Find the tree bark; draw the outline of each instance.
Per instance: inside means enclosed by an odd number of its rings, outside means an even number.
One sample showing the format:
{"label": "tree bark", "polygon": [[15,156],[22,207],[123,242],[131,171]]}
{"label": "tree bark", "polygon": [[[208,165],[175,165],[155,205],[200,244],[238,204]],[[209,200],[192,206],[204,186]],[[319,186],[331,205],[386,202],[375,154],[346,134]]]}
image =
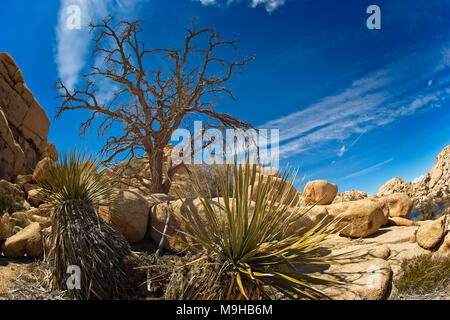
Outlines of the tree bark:
{"label": "tree bark", "polygon": [[151,193],[167,193],[168,191],[165,186],[163,182],[163,166],[164,154],[163,149],[156,148],[150,152],[147,153],[150,155],[150,161],[151,183]]}

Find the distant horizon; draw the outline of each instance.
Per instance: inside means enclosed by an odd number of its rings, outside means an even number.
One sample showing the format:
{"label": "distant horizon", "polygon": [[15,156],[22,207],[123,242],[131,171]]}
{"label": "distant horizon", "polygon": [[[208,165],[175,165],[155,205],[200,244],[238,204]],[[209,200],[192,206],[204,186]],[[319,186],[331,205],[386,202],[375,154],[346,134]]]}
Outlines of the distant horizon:
{"label": "distant horizon", "polygon": [[[90,19],[100,19],[111,13],[118,19],[143,19],[145,23],[141,38],[148,47],[181,47],[190,18],[196,17],[199,28],[214,28],[228,40],[239,37],[238,48],[243,55],[257,55],[232,81],[230,87],[238,99],[236,103],[225,97],[218,101],[217,111],[227,113],[249,122],[258,128],[280,129],[280,171],[287,165],[300,169],[295,186],[304,178],[304,182],[321,179],[337,184],[339,192],[358,190],[374,195],[387,180],[398,177],[409,183],[418,179],[431,169],[440,151],[450,144],[450,32],[450,1],[425,2],[417,0],[375,1],[353,0],[342,3],[324,0],[262,0],[258,1],[182,0],[172,3],[160,0],[63,0],[44,3],[30,0],[17,0],[3,3],[0,24],[1,30],[15,30],[4,34],[0,51],[10,53],[23,73],[25,82],[52,121],[48,141],[53,141],[60,152],[75,146],[97,154],[107,137],[98,138],[94,129],[82,140],[78,135],[79,124],[89,117],[85,111],[65,113],[59,120],[52,120],[60,103],[54,85],[59,78],[75,89],[84,84],[81,76],[91,65],[92,39],[86,27]],[[66,28],[67,6],[79,3],[83,16],[81,29],[71,30]],[[365,10],[375,3],[381,10],[380,29],[368,29],[366,22],[370,15]],[[105,100],[110,99],[115,87],[105,82],[100,93]],[[113,135],[121,128],[113,128],[109,134]]]}

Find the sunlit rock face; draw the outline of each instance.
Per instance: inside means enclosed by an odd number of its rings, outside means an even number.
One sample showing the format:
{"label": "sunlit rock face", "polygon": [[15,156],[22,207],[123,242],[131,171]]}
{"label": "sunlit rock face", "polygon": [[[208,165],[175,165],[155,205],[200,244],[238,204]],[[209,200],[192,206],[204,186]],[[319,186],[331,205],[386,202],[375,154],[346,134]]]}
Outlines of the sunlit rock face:
{"label": "sunlit rock face", "polygon": [[32,173],[35,166],[45,152],[47,147],[47,136],[49,131],[50,121],[47,115],[25,84],[21,71],[12,57],[7,53],[0,53],[0,178],[11,180],[19,174]]}

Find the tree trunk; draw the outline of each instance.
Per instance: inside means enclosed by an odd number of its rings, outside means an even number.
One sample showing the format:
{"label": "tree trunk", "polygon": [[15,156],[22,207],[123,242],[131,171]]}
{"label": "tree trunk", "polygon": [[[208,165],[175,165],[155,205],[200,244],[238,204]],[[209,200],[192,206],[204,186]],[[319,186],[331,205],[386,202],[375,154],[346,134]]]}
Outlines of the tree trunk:
{"label": "tree trunk", "polygon": [[168,193],[167,186],[163,182],[163,167],[164,153],[162,149],[158,149],[154,148],[151,153],[149,151],[148,153],[150,156],[150,161],[151,183],[151,193]]}

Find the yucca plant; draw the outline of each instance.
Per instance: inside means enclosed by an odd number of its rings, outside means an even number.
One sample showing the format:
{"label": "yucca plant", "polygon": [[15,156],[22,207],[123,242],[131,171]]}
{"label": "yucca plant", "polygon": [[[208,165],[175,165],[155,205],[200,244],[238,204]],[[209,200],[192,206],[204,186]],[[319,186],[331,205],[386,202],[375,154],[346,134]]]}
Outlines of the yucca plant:
{"label": "yucca plant", "polygon": [[[338,232],[336,220],[322,221],[309,230],[292,231],[291,224],[303,214],[305,209],[295,206],[298,200],[291,196],[292,186],[296,173],[286,169],[281,178],[263,176],[257,173],[257,165],[251,165],[247,158],[246,165],[216,166],[214,172],[223,196],[218,205],[202,193],[202,187],[196,178],[192,182],[197,191],[206,215],[207,224],[186,205],[189,214],[171,213],[182,224],[187,240],[182,243],[192,251],[198,252],[195,261],[186,263],[172,278],[169,290],[176,293],[165,298],[200,299],[252,299],[269,298],[312,299],[329,298],[314,286],[318,285],[335,285],[341,282],[300,272],[295,268],[302,265],[339,263],[338,257],[331,256],[329,247],[324,245],[324,241],[331,235]],[[178,290],[173,288],[179,281],[180,272],[189,279],[182,283],[183,288]],[[178,196],[184,203],[185,199],[180,189]]]}
{"label": "yucca plant", "polygon": [[67,268],[72,265],[79,266],[81,273],[81,289],[69,290],[69,294],[78,299],[110,299],[119,298],[134,292],[139,284],[146,281],[146,276],[134,269],[138,264],[126,239],[98,216],[96,209],[100,206],[110,206],[114,204],[113,195],[109,182],[106,177],[99,173],[99,162],[91,156],[73,151],[62,155],[57,163],[50,162],[48,167],[40,176],[38,181],[42,189],[41,196],[45,202],[51,204],[53,208],[52,221],[52,228],[50,236],[50,247],[45,257],[50,263],[52,270],[51,287],[63,290],[68,289],[66,284],[68,277]]}

